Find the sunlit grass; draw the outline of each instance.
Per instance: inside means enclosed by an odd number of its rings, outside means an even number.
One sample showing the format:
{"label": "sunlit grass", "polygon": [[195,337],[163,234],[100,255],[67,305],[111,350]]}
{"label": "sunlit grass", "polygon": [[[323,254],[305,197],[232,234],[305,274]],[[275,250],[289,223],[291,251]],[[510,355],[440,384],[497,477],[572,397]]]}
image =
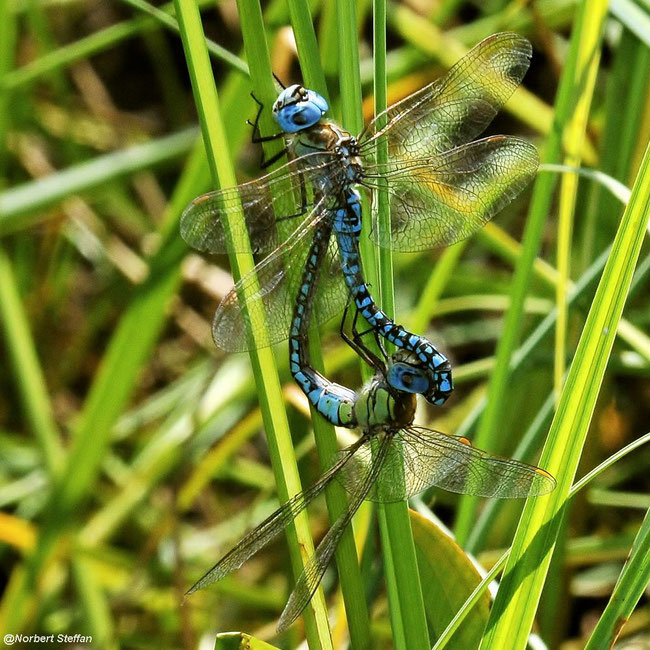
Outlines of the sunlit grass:
{"label": "sunlit grass", "polygon": [[[217,632],[240,630],[249,637],[220,637],[216,648],[244,638],[255,647],[286,647],[307,637],[311,647],[431,647],[455,648],[454,630],[483,637],[482,648],[524,647],[534,623],[549,648],[566,642],[591,649],[608,647],[621,621],[647,618],[648,516],[633,507],[646,492],[649,457],[643,447],[615,455],[647,431],[647,382],[650,364],[646,287],[650,259],[640,246],[647,223],[650,54],[647,12],[639,3],[613,3],[607,23],[605,2],[554,0],[486,5],[470,21],[458,2],[386,3],[387,40],[383,33],[383,2],[265,2],[263,19],[257,2],[215,3],[178,0],[155,9],[141,0],[128,0],[100,13],[94,5],[0,2],[0,307],[1,343],[0,498],[5,587],[0,604],[0,633],[91,633],[98,647],[196,647]],[[483,503],[435,491],[422,497],[486,568],[515,541],[486,631],[477,630],[489,615],[480,572],[432,523],[419,520],[414,548],[404,504],[365,519],[357,534],[349,533],[323,588],[305,622],[280,639],[273,630],[290,588],[289,575],[311,551],[308,521],[234,575],[180,604],[184,590],[226,550],[300,485],[312,482],[324,460],[336,445],[335,431],[313,419],[289,378],[285,348],[228,358],[214,350],[208,330],[212,311],[230,284],[225,260],[198,261],[179,238],[178,217],[190,199],[218,184],[232,184],[260,173],[246,120],[256,113],[250,90],[270,105],[277,91],[270,70],[287,82],[303,81],[329,97],[333,117],[354,132],[376,111],[440,75],[482,37],[502,30],[520,31],[534,43],[531,71],[494,126],[500,132],[521,134],[535,142],[546,162],[590,167],[578,175],[556,165],[539,172],[534,188],[470,241],[440,252],[391,257],[364,240],[364,261],[375,292],[398,321],[435,341],[454,363],[457,393],[444,410],[420,409],[419,418],[446,432],[470,436],[477,446],[541,464],[560,480],[555,493],[526,505]],[[322,355],[327,376],[354,388],[361,383],[358,361],[339,339],[337,322],[326,327]],[[563,577],[591,580],[588,570],[624,561],[631,550],[630,562],[602,597],[575,596]],[[309,526],[316,539],[344,504],[340,493],[310,512]],[[603,461],[608,469],[581,486],[587,495],[608,494],[608,502],[575,496],[575,479]],[[481,613],[464,606],[451,626],[450,601],[458,608],[474,590]],[[233,258],[228,269],[236,277],[250,267],[251,259]],[[345,610],[333,596],[333,583],[340,582]],[[562,175],[565,199],[553,192]],[[275,128],[266,110],[261,129]],[[560,534],[560,512],[570,524]]]}

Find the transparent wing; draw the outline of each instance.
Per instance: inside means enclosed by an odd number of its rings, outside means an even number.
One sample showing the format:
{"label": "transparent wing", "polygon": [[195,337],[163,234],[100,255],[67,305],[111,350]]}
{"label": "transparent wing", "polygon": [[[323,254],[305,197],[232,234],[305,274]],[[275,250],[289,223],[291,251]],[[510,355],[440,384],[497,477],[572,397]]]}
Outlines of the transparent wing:
{"label": "transparent wing", "polygon": [[[544,470],[512,459],[502,458],[472,447],[467,439],[455,437],[421,427],[407,427],[392,436],[377,480],[365,498],[379,502],[392,502],[404,500],[433,486],[454,492],[486,497],[505,498],[520,498],[548,493],[555,488],[555,479]],[[350,462],[346,464],[338,474],[339,479],[349,493],[354,493],[362,478],[368,474],[376,454],[369,441],[362,444]]]}
{"label": "transparent wing", "polygon": [[[480,135],[520,83],[529,66],[532,50],[528,39],[513,33],[499,33],[484,39],[450,69],[446,75],[393,105],[374,119],[363,132],[360,146],[362,154],[372,156],[374,145],[380,140],[387,141],[390,159],[397,161],[441,153],[471,140]],[[385,126],[380,126],[385,119]]]}
{"label": "transparent wing", "polygon": [[352,457],[356,450],[358,442],[339,452],[335,463],[309,488],[297,494],[284,504],[253,530],[246,535],[243,539],[189,589],[186,596],[219,580],[238,568],[246,561],[266,545],[302,512],[324,489]]}
{"label": "transparent wing", "polygon": [[[188,244],[199,251],[218,254],[233,250],[243,252],[248,250],[247,244],[240,244],[244,235],[248,235],[253,252],[271,251],[283,240],[277,226],[282,220],[290,221],[292,230],[299,226],[299,217],[306,218],[314,204],[312,187],[325,178],[335,179],[341,172],[336,156],[329,152],[318,152],[295,159],[259,179],[234,187],[208,193],[194,199],[182,214],[180,223],[181,235]],[[225,219],[236,214],[242,209],[245,220],[235,219],[232,242],[228,240],[223,225]]]}
{"label": "transparent wing", "polygon": [[[367,499],[378,502],[392,502],[404,500],[421,492],[432,484],[423,482],[421,476],[422,472],[415,472],[414,462],[403,448],[401,441],[404,434],[400,432],[387,435],[389,442],[387,446],[378,479],[368,492]],[[377,455],[377,436],[368,439],[360,445],[353,458],[342,469],[337,475],[337,479],[341,482],[348,493],[353,494],[371,471]]]}
{"label": "transparent wing", "polygon": [[389,442],[388,438],[377,439],[376,452],[373,463],[369,470],[351,493],[351,497],[348,506],[331,527],[306,565],[298,579],[278,623],[277,629],[280,633],[293,623],[307,605],[313,596],[347,526],[365,498],[371,489],[381,470],[382,465]]}
{"label": "transparent wing", "polygon": [[539,165],[538,153],[533,145],[521,139],[507,136],[493,136],[458,147],[441,155],[414,160],[402,166],[394,163],[369,167],[364,184],[372,188],[379,176],[386,178],[391,214],[391,232],[374,230],[371,237],[381,246],[401,251],[418,251],[455,243],[469,236],[478,230],[524,189],[534,176]]}
{"label": "transparent wing", "polygon": [[555,487],[556,480],[543,469],[511,459],[503,458],[475,448],[464,438],[459,438],[421,427],[410,427],[402,430],[395,442],[402,442],[398,448],[404,459],[405,474],[412,476],[411,485],[416,485],[422,490],[430,486],[435,486],[454,492],[492,498],[522,498],[550,493]]}
{"label": "transparent wing", "polygon": [[[251,331],[258,335],[257,345],[271,345],[288,338],[293,312],[308,254],[311,246],[313,229],[324,219],[329,219],[329,200],[326,196],[314,209],[318,216],[311,217],[282,244],[240,280],[220,303],[213,320],[213,337],[217,346],[227,351],[240,352],[251,348],[246,332]],[[318,285],[311,318],[311,326],[322,323],[341,311],[345,304],[347,294],[340,264],[336,239],[331,237],[327,255],[320,268],[317,280]],[[247,296],[244,309],[242,301],[243,296]]]}

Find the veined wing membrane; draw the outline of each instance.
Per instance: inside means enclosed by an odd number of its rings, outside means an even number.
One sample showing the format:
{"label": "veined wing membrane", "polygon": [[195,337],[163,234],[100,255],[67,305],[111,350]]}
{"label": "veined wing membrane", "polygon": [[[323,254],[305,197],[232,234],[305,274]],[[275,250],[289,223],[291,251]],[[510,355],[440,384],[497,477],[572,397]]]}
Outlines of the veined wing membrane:
{"label": "veined wing membrane", "polygon": [[[233,187],[208,193],[194,199],[182,214],[180,223],[181,235],[188,244],[199,251],[222,255],[229,250],[245,253],[249,248],[243,235],[248,235],[251,249],[255,252],[271,251],[282,241],[277,228],[278,221],[289,220],[294,229],[300,225],[300,218],[305,219],[313,205],[313,197],[309,188],[325,176],[334,180],[339,174],[336,156],[325,151],[307,155],[289,162],[261,178]],[[242,209],[244,214],[244,222],[235,219],[232,242],[228,240],[223,224],[230,215],[237,214]]]}
{"label": "veined wing membrane", "polygon": [[315,553],[310,559],[297,581],[278,623],[277,628],[279,632],[285,630],[302,612],[314,594],[346,528],[371,489],[381,470],[390,441],[387,436],[377,440],[373,462],[366,473],[356,485],[352,492],[348,506],[331,527],[318,546]]}
{"label": "veined wing membrane", "polygon": [[[323,197],[303,224],[282,244],[239,281],[221,302],[214,316],[212,331],[214,340],[217,346],[227,351],[236,352],[246,351],[251,347],[247,335],[248,331],[259,333],[258,344],[272,345],[288,338],[295,304],[313,237],[314,230],[323,219],[329,219],[332,197]],[[335,238],[331,237],[327,256],[320,268],[317,280],[317,289],[311,322],[313,326],[324,322],[344,309],[347,294],[338,257],[338,249]],[[247,296],[246,306],[242,306],[242,296]]]}
{"label": "veined wing membrane", "polygon": [[[527,39],[514,33],[501,33],[485,39],[450,69],[446,75],[406,98],[394,104],[375,118],[362,133],[360,147],[362,155],[370,155],[379,139],[388,142],[388,156],[396,161],[410,156],[417,157],[438,154],[470,141],[481,134],[520,83],[529,66],[532,49]],[[385,126],[381,127],[382,120],[386,120]]]}
{"label": "veined wing membrane", "polygon": [[219,580],[238,568],[251,557],[266,545],[290,523],[322,492],[341,469],[353,456],[360,440],[340,452],[337,457],[337,461],[312,486],[297,494],[275,511],[265,520],[249,533],[229,552],[225,555],[203,576],[189,589],[186,596]]}
{"label": "veined wing membrane", "polygon": [[434,486],[454,492],[492,498],[522,498],[550,493],[556,486],[555,479],[543,469],[511,459],[503,458],[475,448],[464,438],[459,438],[421,427],[414,426],[403,429],[396,441],[401,443],[400,451],[404,460],[404,472],[418,482],[417,490],[421,491],[427,487]]}
{"label": "veined wing membrane", "polygon": [[441,155],[407,161],[402,164],[388,163],[371,167],[363,184],[374,187],[373,178],[382,177],[386,181],[391,210],[391,232],[374,231],[371,236],[380,246],[400,251],[418,251],[452,244],[468,237],[478,230],[525,188],[537,171],[540,159],[534,146],[522,139],[508,136],[492,136],[456,148]]}
{"label": "veined wing membrane", "polygon": [[[520,498],[548,493],[555,488],[555,479],[539,468],[514,460],[493,455],[473,447],[466,439],[444,434],[427,428],[413,426],[401,430],[390,438],[378,478],[365,497],[371,501],[387,503],[405,500],[433,486],[454,492],[486,497],[507,498]],[[346,463],[337,476],[349,494],[354,494],[365,477],[370,473],[376,453],[369,440],[361,445],[352,459]]]}

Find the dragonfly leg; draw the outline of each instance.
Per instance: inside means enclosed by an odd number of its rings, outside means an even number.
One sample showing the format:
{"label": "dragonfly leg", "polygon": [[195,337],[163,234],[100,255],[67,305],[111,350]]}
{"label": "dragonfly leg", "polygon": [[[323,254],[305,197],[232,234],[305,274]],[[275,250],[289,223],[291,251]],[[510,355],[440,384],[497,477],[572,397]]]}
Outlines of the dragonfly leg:
{"label": "dragonfly leg", "polygon": [[273,72],[273,76],[276,81],[281,87],[282,89],[286,89],[286,85],[281,81],[277,75]]}
{"label": "dragonfly leg", "polygon": [[289,215],[284,215],[280,217],[276,217],[276,223],[296,218],[304,215],[313,204],[309,204],[307,200],[306,187],[305,188],[304,178],[300,174],[300,183],[301,199],[300,203],[299,210],[293,214]]}
{"label": "dragonfly leg", "polygon": [[[362,337],[372,333],[378,347],[386,363],[389,357],[385,348],[383,342],[376,329],[372,327],[368,327],[367,329],[360,332],[357,327],[357,322],[361,312],[358,307],[355,306],[355,313],[353,318],[352,329],[353,336],[356,340],[361,341]],[[367,346],[365,346],[367,350]]]}
{"label": "dragonfly leg", "polygon": [[355,353],[368,365],[383,373],[385,365],[363,342],[361,337],[356,333],[356,319],[359,311],[356,308],[354,319],[355,323],[352,328],[353,334],[352,339],[345,331],[345,324],[348,317],[351,297],[348,297],[340,327],[340,335],[343,341],[352,348]]}
{"label": "dragonfly leg", "polygon": [[[247,120],[247,124],[253,127],[253,132],[251,138],[252,142],[256,144],[277,140],[284,137],[284,133],[282,131],[268,136],[262,136],[259,126],[259,122],[264,106],[251,91],[251,96],[258,106],[258,110],[254,122]],[[260,166],[263,170],[278,160],[287,153],[287,147],[267,161],[263,150],[262,153],[260,162]]]}
{"label": "dragonfly leg", "polygon": [[271,165],[276,162],[288,153],[288,147],[285,147],[276,154],[270,158],[266,159],[263,151],[261,156],[260,166],[262,169],[266,169]]}
{"label": "dragonfly leg", "polygon": [[280,132],[269,136],[262,136],[259,127],[259,122],[264,106],[262,102],[257,99],[253,92],[250,92],[251,96],[258,106],[258,110],[254,122],[247,120],[247,124],[253,127],[252,142],[256,144],[275,140],[284,136],[284,132]]}

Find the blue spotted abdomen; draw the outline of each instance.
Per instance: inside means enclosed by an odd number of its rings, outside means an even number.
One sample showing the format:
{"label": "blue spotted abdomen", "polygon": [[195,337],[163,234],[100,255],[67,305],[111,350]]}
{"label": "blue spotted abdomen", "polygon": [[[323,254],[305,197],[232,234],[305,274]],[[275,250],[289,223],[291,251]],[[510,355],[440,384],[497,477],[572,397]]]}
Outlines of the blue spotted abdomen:
{"label": "blue spotted abdomen", "polygon": [[311,367],[307,348],[309,324],[319,270],[326,254],[332,227],[331,223],[325,222],[315,233],[307,258],[301,286],[296,299],[289,340],[290,362],[290,370],[294,379],[303,391],[315,409],[327,420],[336,426],[355,427],[357,423],[354,408],[356,397],[355,392],[343,386],[329,381]]}
{"label": "blue spotted abdomen", "polygon": [[361,262],[359,250],[359,243],[361,232],[361,208],[360,197],[357,191],[350,188],[346,196],[346,203],[335,210],[333,225],[338,241],[346,284],[359,311],[373,329],[397,347],[412,352],[428,369],[432,377],[433,387],[425,394],[426,400],[438,405],[444,403],[452,391],[453,387],[450,365],[447,358],[442,354],[424,337],[410,333],[387,316],[376,304],[370,293],[361,271]]}

